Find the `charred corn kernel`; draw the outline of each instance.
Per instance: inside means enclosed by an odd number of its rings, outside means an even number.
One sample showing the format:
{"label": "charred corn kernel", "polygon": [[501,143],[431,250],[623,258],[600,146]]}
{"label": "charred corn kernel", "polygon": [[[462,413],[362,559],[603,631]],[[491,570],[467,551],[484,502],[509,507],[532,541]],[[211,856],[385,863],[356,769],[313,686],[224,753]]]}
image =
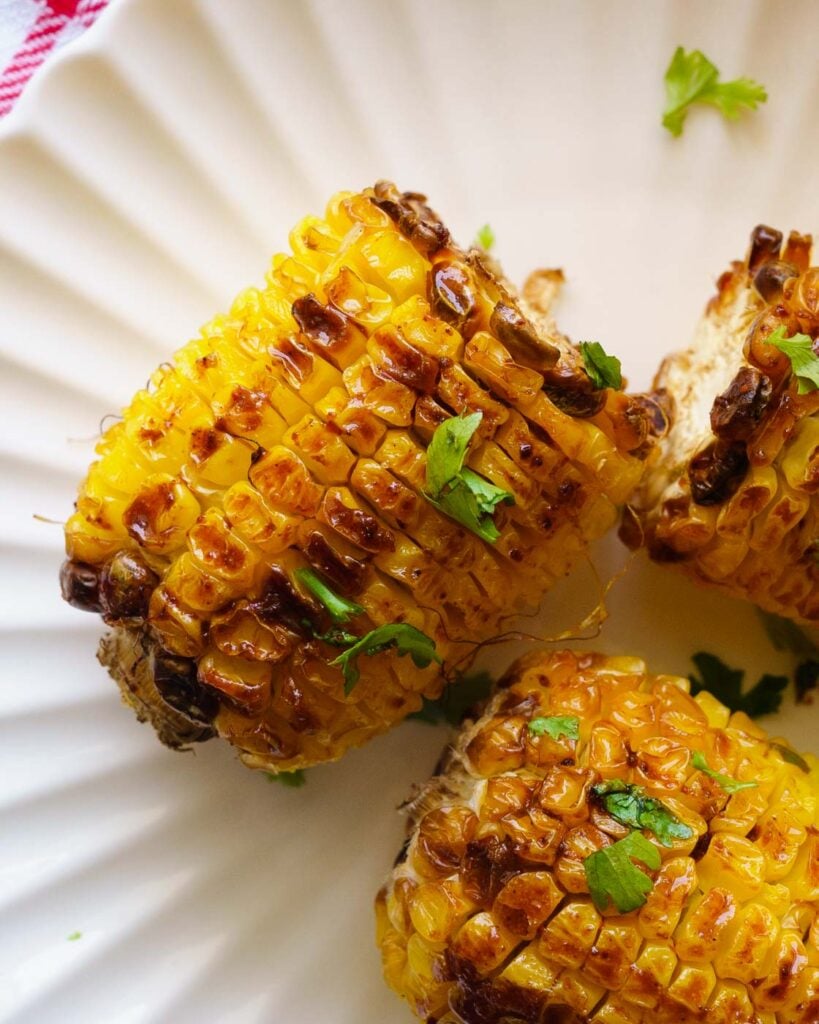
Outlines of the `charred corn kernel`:
{"label": "charred corn kernel", "polygon": [[663,992],[668,988],[677,966],[678,961],[677,954],[671,945],[663,944],[645,943],[640,953],[629,972],[622,989],[623,998],[629,1003],[651,1009],[657,1005]]}
{"label": "charred corn kernel", "polygon": [[[376,901],[379,939],[387,982],[426,1024],[504,1024],[508,1021],[617,1022],[627,1024],[816,1024],[819,947],[819,760],[808,754],[806,770],[782,756],[782,748],[743,714],[731,714],[706,692],[691,698],[687,679],[649,675],[640,659],[560,652],[531,654],[513,666],[477,720],[466,722],[435,776],[411,803],[409,841]],[[586,858],[636,833],[615,816],[594,787],[612,778],[643,789],[691,833],[663,843],[651,825],[641,835],[659,855],[659,868],[644,866],[650,889],[631,911],[621,912],[613,900],[596,905]],[[528,726],[535,718],[575,715],[578,740],[536,735]],[[693,764],[694,754],[704,750],[714,772],[756,780],[756,787],[729,794]],[[432,980],[422,950],[438,964]]]}
{"label": "charred corn kernel", "polygon": [[[234,744],[252,767],[283,771],[338,757],[439,694],[444,679],[434,663],[422,670],[393,649],[359,657],[360,680],[349,693],[336,659],[341,642],[323,605],[296,580],[306,567],[362,612],[346,625],[357,638],[382,625],[397,623],[420,629],[434,642],[446,675],[479,642],[501,631],[508,614],[535,609],[544,593],[613,522],[616,508],[643,472],[655,410],[611,390],[594,391],[574,348],[537,309],[527,309],[482,253],[459,249],[423,198],[381,183],[359,193],[338,193],[322,217],[307,216],[290,234],[290,252],[275,256],[262,288],[247,288],[155,374],[102,439],[66,529],[65,595],[72,603],[100,613],[115,630],[102,655],[130,703],[172,744],[217,734]],[[500,537],[493,546],[443,513],[427,497],[427,448],[437,428],[452,415],[479,411],[484,415],[468,452],[468,466],[515,497],[494,514]],[[108,582],[115,574],[117,600],[112,602]]]}
{"label": "charred corn kernel", "polygon": [[800,333],[815,338],[819,329],[819,308],[814,300],[819,279],[819,268],[807,268],[811,241],[794,234],[783,244],[782,234],[769,228],[757,227],[745,262],[735,262],[719,280],[717,294],[710,302],[690,348],[664,361],[654,386],[673,400],[676,421],[661,444],[661,455],[643,481],[634,506],[641,527],[629,533],[635,543],[643,541],[654,560],[676,565],[696,580],[752,601],[769,611],[808,623],[819,624],[819,389],[799,394],[799,379],[788,357],[766,339],[781,327],[786,338]]}
{"label": "charred corn kernel", "polygon": [[557,978],[553,990],[556,1001],[581,1015],[588,1015],[605,994],[605,988],[590,980],[587,974],[580,971],[564,970]]}
{"label": "charred corn kernel", "polygon": [[560,975],[560,969],[544,960],[530,947],[526,947],[509,962],[500,975],[501,979],[517,989],[528,990],[535,994],[552,989],[557,982]]}
{"label": "charred corn kernel", "polygon": [[590,900],[571,900],[550,919],[546,923],[540,933],[537,948],[544,960],[569,967],[581,967],[593,945],[602,923],[602,918]]}
{"label": "charred corn kernel", "polygon": [[515,947],[515,939],[498,925],[492,915],[487,912],[479,912],[471,917],[452,939],[452,949],[454,956],[463,959],[472,964],[479,974],[486,975],[498,967]]}

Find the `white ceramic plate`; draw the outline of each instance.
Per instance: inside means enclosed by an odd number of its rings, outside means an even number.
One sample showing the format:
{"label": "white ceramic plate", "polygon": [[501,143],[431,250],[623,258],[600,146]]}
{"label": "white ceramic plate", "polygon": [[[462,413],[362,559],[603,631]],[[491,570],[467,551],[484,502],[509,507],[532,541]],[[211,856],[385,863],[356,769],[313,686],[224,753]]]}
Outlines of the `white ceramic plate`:
{"label": "white ceramic plate", "polygon": [[[399,844],[402,827],[395,805],[433,766],[446,734],[411,723],[333,766],[314,770],[303,790],[286,790],[246,771],[216,742],[185,756],[168,752],[120,706],[115,689],[94,660],[98,623],[60,604],[56,582],[62,531],[31,516],[64,519],[103,413],[117,410],[148,372],[248,281],[256,280],[294,222],[337,190],[390,176],[406,188],[426,190],[462,239],[490,220],[500,256],[514,277],[535,265],[563,265],[570,276],[560,319],[577,337],[599,337],[621,357],[634,385],[646,385],[662,354],[687,339],[717,274],[743,247],[754,223],[816,228],[818,6],[812,3],[579,3],[436,1],[116,0],[99,24],[34,82],[0,138],[0,794],[0,1020],[20,1024],[211,1024],[372,1024],[409,1018],[382,984],[372,938],[370,901]],[[656,670],[687,673],[692,652],[707,648],[756,673],[790,668],[770,647],[751,608],[699,590],[638,558],[610,596],[612,615],[597,646],[646,656]],[[673,141],[659,126],[663,71],[677,43],[704,48],[728,75],[750,74],[769,85],[770,103],[732,126],[707,109],[692,113],[683,138]],[[554,628],[566,626],[588,595],[589,573],[581,571],[548,602]],[[817,710],[787,707],[772,727],[815,750]],[[625,559],[613,536],[597,552],[603,576]],[[499,667],[518,651],[494,652]]]}

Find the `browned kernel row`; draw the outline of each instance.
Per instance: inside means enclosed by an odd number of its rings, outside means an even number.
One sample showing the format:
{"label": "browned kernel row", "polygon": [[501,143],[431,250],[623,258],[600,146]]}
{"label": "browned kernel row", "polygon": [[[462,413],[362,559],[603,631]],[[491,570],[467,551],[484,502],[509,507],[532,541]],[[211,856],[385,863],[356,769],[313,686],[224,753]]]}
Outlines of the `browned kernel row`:
{"label": "browned kernel row", "polygon": [[[386,980],[427,1023],[499,1024],[509,1019],[630,1024],[812,1024],[819,1013],[819,761],[809,756],[800,767],[743,714],[732,714],[707,693],[690,698],[686,679],[648,675],[640,660],[566,653],[531,655],[514,666],[479,721],[466,724],[443,769],[414,803],[409,843],[377,901],[378,933]],[[594,785],[612,779],[640,786],[686,826],[686,836],[663,845],[650,829],[643,830],[662,858],[659,870],[648,872],[652,884],[641,907],[622,914],[610,903],[602,911],[591,898],[584,862],[632,832],[595,797]],[[570,716],[578,719],[578,739],[534,734],[528,724],[543,716]],[[703,754],[712,770],[755,785],[730,794],[693,763],[695,751]]]}
{"label": "browned kernel row", "polygon": [[[484,256],[459,250],[421,198],[381,184],[363,194],[340,194],[330,202],[325,219],[307,218],[291,235],[292,255],[276,256],[264,288],[248,290],[165,365],[103,438],[67,529],[66,596],[129,635],[107,647],[106,659],[130,700],[172,743],[178,716],[187,714],[203,737],[215,731],[237,745],[251,765],[287,769],[332,758],[396,721],[442,687],[436,665],[420,669],[391,650],[358,659],[362,679],[345,695],[341,668],[329,665],[340,649],[320,639],[333,626],[321,604],[295,577],[300,568],[316,569],[333,589],[365,609],[344,627],[359,636],[382,624],[408,623],[432,637],[447,669],[499,629],[504,616],[538,603],[544,591],[607,526],[639,477],[655,431],[657,408],[646,400],[593,389],[574,349],[546,322],[535,325]],[[440,512],[426,497],[426,444],[449,415],[478,411],[483,415],[468,465],[516,499],[495,514],[501,538],[491,546]],[[163,699],[173,713],[173,729],[163,719]],[[117,670],[119,648],[143,654],[125,657]]]}

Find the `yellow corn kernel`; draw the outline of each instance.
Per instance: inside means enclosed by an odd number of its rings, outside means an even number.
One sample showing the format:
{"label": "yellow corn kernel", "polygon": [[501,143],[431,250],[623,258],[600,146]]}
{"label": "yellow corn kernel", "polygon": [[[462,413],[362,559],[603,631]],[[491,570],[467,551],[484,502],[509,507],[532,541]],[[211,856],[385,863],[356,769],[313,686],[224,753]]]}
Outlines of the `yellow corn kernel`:
{"label": "yellow corn kernel", "polygon": [[[592,410],[571,403],[594,390],[577,352],[549,320],[527,312],[489,261],[459,247],[423,198],[383,184],[332,198],[323,217],[306,216],[290,233],[290,251],[273,257],[262,286],[246,288],[155,372],[100,441],[65,532],[68,559],[60,578],[69,601],[101,614],[115,629],[102,654],[128,701],[174,746],[218,735],[235,745],[248,765],[276,772],[331,760],[399,721],[464,666],[478,645],[503,632],[513,611],[535,611],[543,595],[612,524],[616,507],[643,472],[658,425],[648,405],[608,388],[592,395]],[[452,414],[483,414],[466,456],[469,466],[516,498],[493,514],[499,537],[494,545],[441,511],[426,493],[427,451],[436,430]],[[371,626],[405,624],[426,632],[443,664],[420,668],[393,647],[358,657],[359,682],[332,662]],[[517,840],[541,864],[553,863],[565,827],[549,828],[550,813],[533,804]],[[340,624],[302,579],[306,569],[364,613]],[[545,742],[509,756],[549,760]],[[116,567],[118,612],[104,595]],[[554,413],[555,432],[537,410],[544,401]],[[239,676],[248,665],[247,694]]]}
{"label": "yellow corn kernel", "polygon": [[547,924],[541,934],[538,945],[541,956],[545,959],[570,967],[580,967],[593,946],[603,919],[589,900],[571,900]]}
{"label": "yellow corn kernel", "polygon": [[[766,733],[743,714],[730,714],[712,698],[692,698],[687,680],[648,674],[641,660],[563,651],[532,653],[513,666],[476,721],[466,721],[437,775],[414,799],[426,813],[410,827],[410,843],[384,890],[403,948],[420,941],[446,968],[427,985],[396,977],[393,931],[382,943],[386,979],[427,1024],[455,1024],[478,1008],[486,1024],[577,1015],[582,1020],[650,1024],[814,1024],[819,995],[819,819],[816,814],[819,779],[810,755],[805,766],[782,759]],[[657,851],[661,866],[639,863],[648,889],[621,908],[616,886],[585,868],[588,859],[635,832],[593,788],[602,776],[645,789],[693,833],[664,845],[648,819],[641,830]],[[532,739],[528,725],[536,718],[562,714],[578,718],[577,740]],[[714,770],[756,781],[755,787],[730,795],[704,772],[692,769],[693,754],[702,749]],[[452,887],[470,900],[454,931],[442,892]],[[403,909],[409,884],[423,909],[417,921]]]}
{"label": "yellow corn kernel", "polygon": [[482,912],[470,918],[453,939],[452,948],[455,955],[471,964],[481,974],[487,974],[499,966],[514,948],[516,940],[503,932],[488,913]]}
{"label": "yellow corn kernel", "polygon": [[[790,337],[796,331],[814,337],[819,329],[819,309],[799,297],[816,291],[817,267],[805,267],[811,250],[803,250],[795,276],[782,288],[769,295],[754,285],[778,264],[777,232],[760,228],[754,231],[747,260],[735,262],[719,279],[717,293],[710,301],[690,348],[665,360],[654,385],[675,404],[675,419],[632,506],[640,525],[639,533],[653,558],[682,570],[693,578],[752,601],[771,612],[816,625],[819,621],[819,572],[812,543],[819,532],[819,399],[815,391],[800,395],[797,368],[765,341],[770,331],[781,325]],[[781,257],[791,256],[786,242]]]}

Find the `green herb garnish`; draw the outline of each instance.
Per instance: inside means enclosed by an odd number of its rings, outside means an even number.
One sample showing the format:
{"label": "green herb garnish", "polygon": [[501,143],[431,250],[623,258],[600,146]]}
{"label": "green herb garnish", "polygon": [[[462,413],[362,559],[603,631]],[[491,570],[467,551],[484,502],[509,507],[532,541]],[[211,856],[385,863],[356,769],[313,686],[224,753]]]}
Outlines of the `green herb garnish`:
{"label": "green herb garnish", "polygon": [[484,224],[477,232],[473,243],[473,247],[479,247],[488,253],[493,247],[496,240],[494,232],[489,224]]}
{"label": "green herb garnish", "polygon": [[783,743],[771,741],[770,746],[778,751],[781,755],[783,760],[798,767],[804,772],[810,774],[810,767],[804,758],[790,747]]}
{"label": "green herb garnish", "polygon": [[794,676],[796,696],[797,703],[804,703],[808,693],[815,689],[819,683],[819,660],[813,658],[809,658],[799,664],[796,668]]}
{"label": "green herb garnish", "polygon": [[471,439],[481,422],[483,413],[478,411],[468,415],[449,418],[436,429],[427,450],[427,496],[436,507],[489,543],[495,543],[500,536],[493,517],[499,503],[515,504],[513,495],[481,477],[463,465]]}
{"label": "green herb garnish", "polygon": [[592,786],[592,792],[600,801],[605,810],[620,823],[636,829],[651,830],[665,847],[671,846],[674,839],[688,839],[694,836],[694,830],[677,818],[664,804],[649,795],[642,787],[619,780],[612,780]]}
{"label": "green herb garnish", "polygon": [[800,659],[794,671],[794,679],[797,702],[803,702],[807,694],[819,684],[819,646],[793,621],[774,614],[757,610],[772,644],[777,650],[790,652]]}
{"label": "green herb garnish", "polygon": [[819,649],[810,637],[792,620],[758,609],[758,614],[765,628],[767,635],[775,649],[792,653],[801,658],[819,657]]}
{"label": "green herb garnish", "polygon": [[547,735],[557,742],[562,736],[575,741],[579,739],[579,719],[574,716],[548,716],[533,718],[528,724],[529,733],[535,736]]}
{"label": "green herb garnish", "polygon": [[306,777],[304,769],[296,769],[277,773],[265,772],[269,783],[277,783],[289,788],[300,788],[306,784]]}
{"label": "green herb garnish", "polygon": [[697,769],[715,780],[726,793],[731,794],[745,789],[756,788],[758,784],[752,781],[741,782],[731,777],[717,772],[711,769],[708,765],[705,756],[702,752],[696,751],[693,756],[692,765]]}
{"label": "green herb garnish", "polygon": [[788,685],[788,677],[764,674],[752,688],[743,693],[742,686],[745,674],[742,670],[732,669],[716,656],[706,652],[697,652],[692,659],[701,676],[689,675],[692,696],[705,689],[732,711],[743,711],[752,718],[775,712],[781,704],[783,691]]}
{"label": "green herb garnish", "polygon": [[76,931],[67,936],[67,941],[72,942],[78,941],[82,936],[82,932],[78,931]]}
{"label": "green herb garnish", "polygon": [[436,700],[423,699],[422,708],[406,717],[412,719],[435,725],[445,723],[454,726],[460,725],[468,710],[488,697],[493,685],[493,679],[488,672],[481,672],[464,676],[445,686],[441,696]]}
{"label": "green herb garnish", "polygon": [[700,50],[687,52],[681,46],[676,49],[665,75],[666,104],[663,114],[662,123],[675,137],[681,135],[689,106],[695,102],[713,105],[730,121],[738,118],[743,107],[753,109],[768,99],[765,87],[749,78],[740,78],[727,82],[719,82],[719,70]]}
{"label": "green herb garnish", "polygon": [[640,861],[653,871],[661,867],[661,857],[656,847],[639,832],[635,831],[624,838],[590,855],[584,862],[584,869],[589,890],[596,907],[602,911],[612,902],[620,913],[628,913],[642,906],[653,886],[652,880],[634,864],[633,858]]}
{"label": "green herb garnish", "polygon": [[432,495],[437,498],[452,480],[458,477],[461,472],[470,441],[482,420],[483,412],[477,411],[471,414],[449,418],[436,429],[428,447],[427,486]]}
{"label": "green herb garnish", "polygon": [[313,637],[335,647],[348,647],[359,639],[358,635],[350,633],[345,630],[335,627],[323,633],[312,632]]}
{"label": "green herb garnish", "polygon": [[816,390],[819,385],[819,357],[814,351],[812,338],[807,335],[798,333],[786,338],[785,326],[780,326],[766,339],[766,343],[770,344],[784,353],[790,360],[792,371],[797,380],[797,388],[798,394],[804,394]]}
{"label": "green herb garnish", "polygon": [[357,603],[350,601],[339,595],[315,572],[309,568],[297,568],[294,574],[297,580],[321,603],[335,623],[346,623],[350,618],[364,613],[365,609]]}
{"label": "green herb garnish", "polygon": [[436,650],[434,641],[423,632],[412,626],[402,623],[392,623],[377,627],[360,638],[329,664],[341,666],[343,672],[345,696],[349,694],[360,679],[357,660],[360,655],[373,655],[392,647],[396,649],[398,656],[410,655],[416,667],[425,668],[433,661],[441,664],[441,659]]}
{"label": "green herb garnish", "polygon": [[581,341],[578,345],[585,367],[595,389],[599,390],[607,388],[619,389],[622,385],[621,364],[617,357],[608,355],[601,344],[595,341]]}
{"label": "green herb garnish", "polygon": [[[357,662],[358,655],[372,655],[395,646],[399,655],[410,654],[417,667],[427,667],[433,659],[440,664],[441,660],[436,652],[434,643],[426,634],[409,625],[402,623],[392,623],[380,626],[360,637],[336,626],[322,634],[311,628],[313,637],[335,647],[344,648],[343,652],[329,664],[342,666],[345,685],[345,695],[349,694],[360,678]],[[345,623],[348,619],[365,611],[363,607],[340,596],[316,573],[307,567],[295,570],[295,576],[321,603],[335,623]],[[282,781],[285,785],[299,786],[304,783],[293,773],[280,773],[270,777],[272,781]]]}

